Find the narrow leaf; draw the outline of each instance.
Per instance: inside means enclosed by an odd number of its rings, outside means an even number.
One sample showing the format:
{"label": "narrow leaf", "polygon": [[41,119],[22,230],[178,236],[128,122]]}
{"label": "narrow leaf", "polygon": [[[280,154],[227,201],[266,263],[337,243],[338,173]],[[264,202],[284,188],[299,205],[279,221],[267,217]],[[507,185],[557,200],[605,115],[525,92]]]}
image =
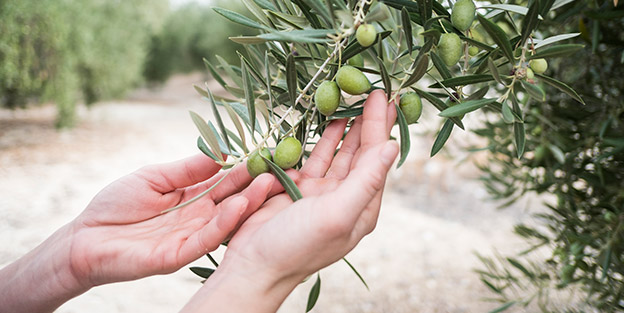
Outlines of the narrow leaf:
{"label": "narrow leaf", "polygon": [[220,114],[216,106],[216,102],[210,90],[206,89],[210,100],[213,113],[213,114],[216,118],[217,122],[217,124],[221,132],[223,140],[225,143],[227,147],[228,154],[232,154],[232,149],[226,129]]}
{"label": "narrow leaf", "polygon": [[[250,75],[248,72],[246,63],[242,62],[241,61],[243,83],[245,99],[249,117],[250,129],[254,130],[256,126],[256,115],[254,93]],[[256,142],[252,130],[252,141]]]}
{"label": "narrow leaf", "polygon": [[524,43],[539,24],[539,19],[538,19],[540,8],[540,0],[534,0],[531,4],[525,17],[522,22],[522,26],[521,37],[519,45],[523,45]]}
{"label": "narrow leaf", "polygon": [[546,97],[546,95],[543,89],[534,84],[529,83],[523,80],[522,79],[521,83],[524,88],[531,97],[538,101],[543,102],[545,101]]}
{"label": "narrow leaf", "polygon": [[241,25],[259,29],[266,29],[268,28],[236,12],[232,11],[222,8],[213,8],[214,11],[219,14],[231,21]]}
{"label": "narrow leaf", "polygon": [[536,49],[542,48],[543,47],[554,43],[572,38],[576,37],[581,34],[579,33],[572,33],[568,34],[564,34],[552,36],[542,40],[537,41],[537,44],[533,47]]}
{"label": "narrow leaf", "polygon": [[355,117],[363,114],[363,110],[362,106],[357,108],[352,108],[335,112],[332,116],[332,117],[341,118]]}
{"label": "narrow leaf", "polygon": [[529,56],[527,59],[549,58],[567,56],[572,54],[584,48],[584,45],[580,44],[562,44],[560,45],[552,46],[540,49],[536,51],[536,54]]}
{"label": "narrow leaf", "polygon": [[201,135],[210,147],[213,153],[220,161],[224,161],[223,156],[222,156],[216,135],[214,134],[204,119],[193,111],[190,111],[191,118],[198,129]]}
{"label": "narrow leaf", "polygon": [[453,127],[453,123],[452,121],[447,119],[444,124],[437,137],[432,147],[431,153],[430,156],[432,157],[440,151],[440,150],[444,145],[448,139],[452,131]]}
{"label": "narrow leaf", "polygon": [[493,22],[486,18],[481,14],[477,14],[477,18],[484,29],[488,33],[491,38],[498,46],[509,61],[513,63],[514,59],[511,44],[509,39],[505,32],[497,25]]}
{"label": "narrow leaf", "polygon": [[215,269],[200,267],[190,267],[189,269],[195,274],[205,279],[208,279],[215,271]]}
{"label": "narrow leaf", "polygon": [[488,56],[487,61],[488,67],[490,72],[496,81],[497,82],[504,85],[504,83],[499,74],[498,69],[495,64],[493,60],[489,57]]}
{"label": "narrow leaf", "polygon": [[297,96],[297,73],[296,66],[293,54],[289,54],[287,58],[286,69],[286,80],[291,107],[296,105],[295,101]]}
{"label": "narrow leaf", "polygon": [[438,83],[433,84],[428,87],[433,88],[442,88],[442,85],[448,87],[462,86],[467,85],[490,81],[494,80],[494,76],[487,74],[475,74],[473,75],[469,75],[457,77],[446,79]]}
{"label": "narrow leaf", "polygon": [[428,63],[428,59],[427,55],[423,55],[417,62],[418,62],[415,66],[413,71],[409,78],[404,82],[402,88],[405,87],[410,86],[415,83],[423,77],[427,71]]}
{"label": "narrow leaf", "polygon": [[401,17],[403,29],[405,36],[408,50],[410,54],[412,53],[413,43],[412,27],[411,22],[407,8],[403,7],[401,11]]}
{"label": "narrow leaf", "polygon": [[506,103],[502,103],[502,112],[503,120],[504,122],[509,124],[514,122],[515,120],[514,116],[511,109]]}
{"label": "narrow leaf", "polygon": [[376,59],[380,72],[380,74],[387,98],[389,100],[391,96],[392,92],[392,87],[391,80],[386,69],[383,61],[378,57]]}
{"label": "narrow leaf", "polygon": [[400,135],[400,158],[398,162],[397,167],[398,168],[404,163],[410,150],[411,143],[410,139],[410,135],[408,125],[404,115],[402,111],[398,105],[395,105],[397,114],[397,121],[399,125]]}
{"label": "narrow leaf", "polygon": [[466,101],[450,107],[439,113],[439,116],[446,117],[457,117],[476,110],[486,105],[491,103],[496,102],[496,99],[480,99],[478,100],[472,100]]}
{"label": "narrow leaf", "polygon": [[210,149],[206,144],[204,140],[203,140],[201,136],[198,136],[197,141],[197,146],[200,151],[215,161],[220,161]]}
{"label": "narrow leaf", "polygon": [[212,76],[220,85],[224,87],[227,85],[220,75],[218,73],[212,64],[205,58],[203,58],[203,61],[205,65],[210,72]]}
{"label": "narrow leaf", "polygon": [[[435,96],[428,92],[418,89],[414,89],[420,96],[424,98],[440,111],[446,110],[445,109],[449,107],[441,100]],[[457,126],[463,130],[464,126],[461,120],[462,119],[456,118],[458,117],[453,117],[449,119],[452,120]]]}
{"label": "narrow leaf", "polygon": [[430,54],[434,67],[437,69],[441,76],[443,80],[444,80],[448,79],[453,77],[450,71],[446,65],[441,59],[435,52],[431,52]]}
{"label": "narrow leaf", "polygon": [[225,102],[222,102],[230,118],[234,124],[237,131],[241,140],[241,148],[244,150],[245,154],[249,152],[247,147],[245,133],[242,125],[237,114],[235,112],[231,106],[228,102],[224,101]]}
{"label": "narrow leaf", "polygon": [[534,74],[538,77],[545,83],[556,88],[565,93],[577,101],[583,104],[585,104],[585,103],[575,90],[566,84],[562,82],[547,76],[540,74]]}
{"label": "narrow leaf", "polygon": [[306,312],[309,312],[315,305],[317,301],[320,294],[321,283],[320,274],[317,273],[317,279],[309,293],[308,300],[306,308]]}
{"label": "narrow leaf", "polygon": [[505,311],[515,304],[517,302],[513,301],[510,301],[495,309],[489,312],[490,313],[499,313]]}
{"label": "narrow leaf", "polygon": [[296,201],[303,198],[302,194],[292,179],[278,166],[272,161],[266,158],[260,154],[265,161],[269,166],[272,172],[284,188],[292,200]]}
{"label": "narrow leaf", "polygon": [[369,291],[370,289],[368,285],[364,279],[356,269],[347,259],[343,257],[343,261],[348,265],[360,280]]}

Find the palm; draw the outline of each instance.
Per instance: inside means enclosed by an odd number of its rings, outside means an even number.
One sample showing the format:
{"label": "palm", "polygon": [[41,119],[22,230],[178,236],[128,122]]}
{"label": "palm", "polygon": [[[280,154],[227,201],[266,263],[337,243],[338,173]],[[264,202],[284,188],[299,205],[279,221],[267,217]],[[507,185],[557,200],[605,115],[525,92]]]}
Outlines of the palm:
{"label": "palm", "polygon": [[209,251],[214,250],[225,239],[238,223],[259,207],[266,198],[274,178],[267,175],[256,180],[244,191],[240,192],[251,180],[244,167],[237,168],[213,190],[205,196],[184,208],[161,215],[162,211],[189,200],[215,183],[225,172],[205,181],[221,168],[202,155],[177,164],[148,167],[121,179],[110,185],[97,195],[76,221],[73,252],[71,259],[76,274],[88,280],[90,284],[95,285],[111,282],[135,279],[155,274],[173,272]]}
{"label": "palm", "polygon": [[355,121],[335,157],[334,152],[344,132],[346,121],[334,121],[325,131],[321,139],[302,169],[297,185],[305,197],[294,204],[286,194],[273,197],[246,221],[229,244],[224,262],[230,257],[239,256],[272,266],[275,271],[297,267],[303,273],[309,274],[339,259],[352,249],[362,237],[373,229],[378,215],[385,175],[368,176],[369,165],[379,163],[376,159],[387,140],[389,131],[396,115],[393,105],[388,106],[383,93],[375,92],[370,95],[365,107],[364,115]]}

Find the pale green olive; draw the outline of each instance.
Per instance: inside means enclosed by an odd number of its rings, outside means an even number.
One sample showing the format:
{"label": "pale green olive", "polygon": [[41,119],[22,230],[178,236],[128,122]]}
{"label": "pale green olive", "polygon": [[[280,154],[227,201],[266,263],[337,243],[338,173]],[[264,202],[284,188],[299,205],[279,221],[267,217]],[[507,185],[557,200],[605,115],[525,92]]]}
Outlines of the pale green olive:
{"label": "pale green olive", "polygon": [[359,44],[364,47],[368,47],[374,43],[377,35],[377,32],[372,24],[363,24],[358,27],[356,31],[356,39]]}
{"label": "pale green olive", "polygon": [[291,168],[296,165],[299,160],[301,154],[302,148],[300,141],[293,137],[287,137],[282,140],[276,147],[273,159],[276,165],[283,169],[287,169]]}
{"label": "pale green olive", "polygon": [[371,86],[370,82],[364,74],[358,69],[349,65],[341,66],[336,75],[336,81],[340,89],[351,95],[358,95],[370,90]]}
{"label": "pale green olive", "polygon": [[450,67],[456,64],[460,60],[462,53],[462,44],[460,39],[458,35],[454,33],[445,33],[440,36],[440,40],[438,44],[438,49],[439,55],[446,65]]}
{"label": "pale green olive", "polygon": [[270,160],[271,160],[271,154],[268,148],[264,148],[260,150],[260,152],[256,151],[249,156],[246,166],[249,174],[254,178],[261,174],[269,171],[269,167],[265,160],[261,156],[261,155]]}
{"label": "pale green olive", "polygon": [[472,24],[475,17],[476,7],[472,0],[458,0],[453,7],[451,15],[451,20],[454,26],[460,30],[465,31],[470,28]]}
{"label": "pale green olive", "polygon": [[405,117],[408,124],[412,124],[417,122],[420,117],[422,113],[422,102],[420,96],[414,92],[409,92],[402,95],[399,104],[401,111]]}
{"label": "pale green olive", "polygon": [[530,61],[529,60],[529,65],[534,72],[538,74],[542,74],[547,71],[548,65],[548,64],[546,60],[542,58],[538,59],[534,59]]}
{"label": "pale green olive", "polygon": [[319,112],[324,115],[328,116],[334,113],[338,107],[340,102],[340,91],[337,85],[334,81],[325,81],[320,84],[315,93],[314,96],[315,103]]}

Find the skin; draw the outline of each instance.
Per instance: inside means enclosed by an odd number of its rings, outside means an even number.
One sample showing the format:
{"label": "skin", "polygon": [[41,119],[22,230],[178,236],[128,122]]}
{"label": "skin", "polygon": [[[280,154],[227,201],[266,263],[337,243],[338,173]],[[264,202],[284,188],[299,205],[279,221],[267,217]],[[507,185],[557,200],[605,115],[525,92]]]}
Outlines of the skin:
{"label": "skin", "polygon": [[333,158],[333,154],[342,136],[346,121],[340,120],[331,123],[301,171],[298,185],[305,197],[294,204],[287,195],[283,194],[273,197],[245,222],[231,240],[222,263],[181,312],[275,312],[286,297],[305,277],[338,260],[351,251],[360,240],[374,229],[380,209],[381,198],[386,175],[398,153],[397,142],[387,140],[396,115],[393,104],[388,105],[383,91],[373,91],[365,102],[363,116],[356,119],[338,153]]}
{"label": "skin", "polygon": [[265,174],[253,181],[244,166],[237,167],[221,184],[206,196],[182,209],[165,214],[160,212],[188,200],[214,184],[224,173],[216,174],[221,167],[205,155],[197,155],[177,162],[148,166],[114,182],[101,191],[78,217],[60,229],[34,250],[0,271],[0,303],[6,312],[51,312],[63,303],[95,286],[109,283],[132,280],[156,274],[171,273],[219,246],[229,235],[232,230],[263,203],[270,192],[276,193],[279,189],[278,184],[273,176]]}
{"label": "skin", "polygon": [[172,163],[146,167],[111,184],[96,196],[81,215],[58,231],[31,252],[0,271],[0,301],[4,312],[52,312],[63,303],[96,285],[134,279],[152,275],[172,272],[214,249],[225,239],[231,237],[224,259],[219,267],[187,305],[182,312],[275,312],[285,298],[305,277],[338,260],[352,250],[361,239],[375,228],[386,175],[398,153],[398,144],[387,137],[396,117],[393,104],[388,104],[383,91],[373,91],[367,100],[363,116],[357,118],[345,138],[339,152],[334,156],[334,152],[342,137],[347,120],[337,120],[330,124],[300,172],[292,170],[287,172],[298,185],[305,197],[294,204],[272,175],[262,174],[252,181],[244,165],[236,167],[223,182],[205,197],[182,209],[165,214],[161,212],[200,193],[220,179],[225,172],[216,174],[220,168],[210,159],[202,155]]}

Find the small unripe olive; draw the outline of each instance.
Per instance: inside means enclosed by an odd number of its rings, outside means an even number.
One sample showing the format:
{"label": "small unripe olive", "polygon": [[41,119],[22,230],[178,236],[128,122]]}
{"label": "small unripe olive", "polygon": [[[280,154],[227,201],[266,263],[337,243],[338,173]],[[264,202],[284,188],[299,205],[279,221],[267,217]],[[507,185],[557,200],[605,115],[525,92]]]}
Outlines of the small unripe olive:
{"label": "small unripe olive", "polygon": [[328,116],[334,113],[338,107],[340,102],[340,91],[336,83],[332,81],[325,81],[320,84],[315,93],[314,98],[317,108],[322,115]]}
{"label": "small unripe olive", "polygon": [[472,46],[470,48],[469,46],[468,52],[470,56],[474,56],[478,54],[479,52],[480,51],[478,47]]}
{"label": "small unripe olive", "polygon": [[273,156],[274,161],[280,168],[284,169],[288,169],[293,167],[299,160],[300,155],[302,150],[302,146],[300,142],[296,138],[292,137],[287,137],[282,140],[276,147],[274,157]]}
{"label": "small unripe olive", "polygon": [[260,152],[256,151],[249,156],[246,166],[249,174],[254,178],[261,174],[269,171],[269,167],[265,160],[261,156],[261,155],[270,160],[271,160],[271,154],[268,148],[264,148],[260,150]]}
{"label": "small unripe olive", "polygon": [[412,124],[417,122],[420,117],[422,113],[422,102],[420,96],[414,92],[409,92],[402,95],[400,101],[399,105],[402,112],[405,117],[408,124]]}
{"label": "small unripe olive", "polygon": [[361,54],[357,54],[349,59],[348,58],[347,64],[356,67],[363,67],[364,65],[364,60]]}
{"label": "small unripe olive", "polygon": [[616,216],[613,212],[609,211],[605,213],[604,216],[605,221],[609,222],[610,223],[615,221],[616,220]]}
{"label": "small unripe olive", "polygon": [[533,79],[535,77],[534,72],[531,68],[527,68],[526,71],[526,78],[529,80]]}
{"label": "small unripe olive", "polygon": [[451,20],[454,26],[460,30],[465,31],[470,28],[475,17],[475,13],[476,9],[475,5],[472,0],[460,0],[455,3],[451,15]]}
{"label": "small unripe olive", "polygon": [[546,60],[542,58],[540,59],[534,59],[530,61],[529,60],[529,65],[534,72],[538,74],[542,74],[547,70],[548,66],[548,64]]}
{"label": "small unripe olive", "polygon": [[336,75],[336,81],[340,89],[351,95],[358,95],[363,93],[367,91],[371,88],[371,84],[365,75],[358,69],[349,65],[341,66]]}
{"label": "small unripe olive", "polygon": [[445,33],[440,36],[440,40],[438,44],[438,49],[439,55],[446,65],[450,67],[456,64],[460,60],[462,53],[462,44],[460,39],[458,35],[454,33]]}
{"label": "small unripe olive", "polygon": [[362,24],[357,28],[356,33],[356,39],[359,44],[364,47],[367,47],[373,44],[376,38],[377,32],[372,24]]}

